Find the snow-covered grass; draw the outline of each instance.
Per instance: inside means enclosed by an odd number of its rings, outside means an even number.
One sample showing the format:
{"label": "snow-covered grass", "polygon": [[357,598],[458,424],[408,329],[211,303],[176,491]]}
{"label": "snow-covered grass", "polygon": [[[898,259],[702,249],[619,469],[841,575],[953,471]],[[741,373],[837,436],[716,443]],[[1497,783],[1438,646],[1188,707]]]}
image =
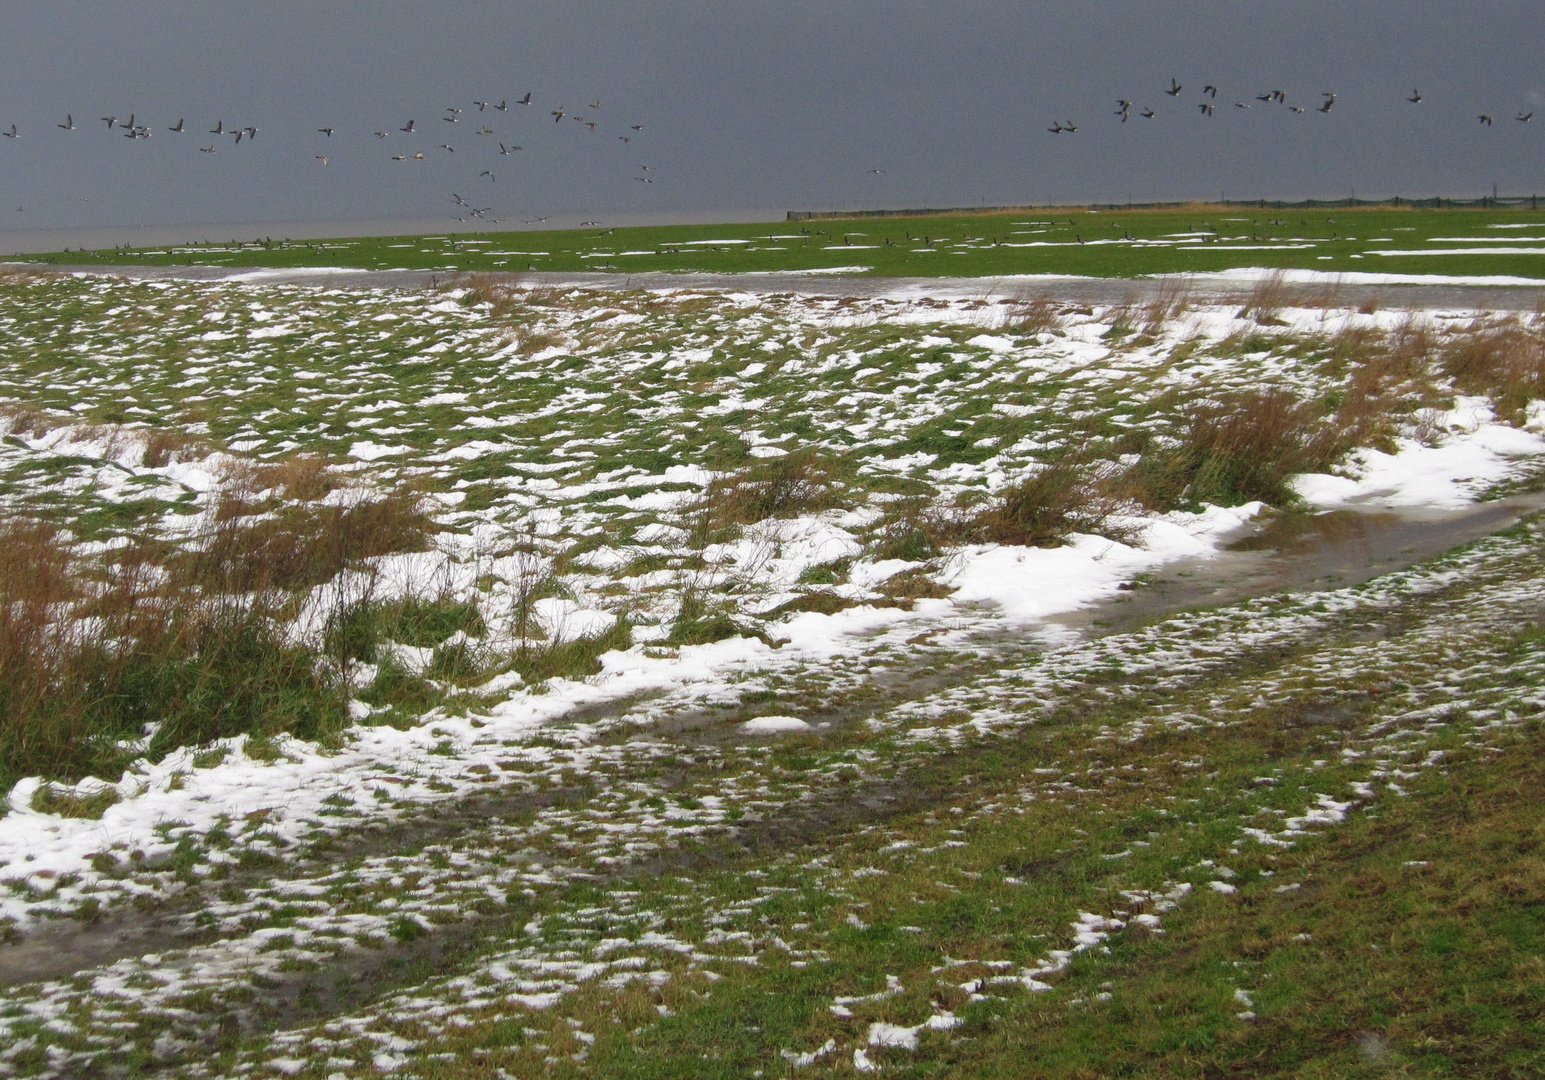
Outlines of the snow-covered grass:
{"label": "snow-covered grass", "polygon": [[[266,614],[340,692],[355,724],[323,742],[271,731],[160,743],[124,737],[121,774],[18,781],[0,824],[0,911],[21,944],[1,949],[0,1074],[72,1074],[99,1067],[193,1075],[750,1075],[775,1070],[969,1068],[990,1076],[1030,1017],[1108,1014],[1183,928],[1296,897],[1332,838],[1457,762],[1474,771],[1531,738],[1539,709],[1538,573],[1545,546],[1535,525],[1362,588],[1257,600],[1087,642],[1042,620],[1117,596],[1178,560],[1206,561],[1272,502],[1435,513],[1531,480],[1542,450],[1538,328],[1529,321],[1282,307],[1259,294],[1229,308],[1079,311],[918,297],[854,301],[729,294],[428,294],[35,278],[3,285],[0,395],[11,402],[0,484],[9,514],[67,523],[78,559],[107,568],[154,540],[162,567],[209,550],[214,526],[276,532],[302,506],[351,512],[387,489],[433,521],[429,541],[350,551],[293,578]],[[1238,1026],[1295,1006],[1263,984],[1249,952],[1236,968],[1209,970],[1174,1022],[1150,1010],[1147,1051],[1242,1044]],[[1039,1061],[1049,1074],[1101,1067],[1082,1021]],[[275,550],[241,532],[258,564]]]}

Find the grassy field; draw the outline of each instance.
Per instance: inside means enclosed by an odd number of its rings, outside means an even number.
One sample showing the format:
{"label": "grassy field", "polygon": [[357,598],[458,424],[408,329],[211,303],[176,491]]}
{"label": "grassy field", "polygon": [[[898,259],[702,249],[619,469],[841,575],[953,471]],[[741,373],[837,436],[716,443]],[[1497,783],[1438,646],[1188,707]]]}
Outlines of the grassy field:
{"label": "grassy field", "polygon": [[1208,307],[1181,293],[1094,309],[1041,298],[900,300],[518,288],[496,281],[411,293],[20,273],[0,280],[0,785],[0,1077],[773,1078],[873,1072],[919,1077],[1526,1076],[1541,1071],[1545,883],[1540,862],[1545,525],[1538,520],[1363,584],[1159,614],[1074,636],[1013,608],[1082,575],[1111,620],[1140,603],[1176,536],[1196,550],[1256,499],[1291,517],[1308,509],[1293,475],[1401,466],[1442,477],[1424,490],[1467,500],[1540,485],[1545,324],[1531,316],[1343,309],[1267,282]]}
{"label": "grassy field", "polygon": [[1532,210],[1353,209],[1285,210],[1202,206],[1180,211],[1051,209],[1001,215],[828,219],[767,225],[684,226],[527,232],[497,232],[299,242],[229,243],[214,239],[184,247],[58,253],[29,258],[53,263],[291,267],[410,268],[439,271],[686,271],[732,273],[818,270],[897,276],[988,276],[1049,273],[1114,277],[1213,271],[1249,266],[1341,272],[1518,276],[1545,279],[1545,216]]}

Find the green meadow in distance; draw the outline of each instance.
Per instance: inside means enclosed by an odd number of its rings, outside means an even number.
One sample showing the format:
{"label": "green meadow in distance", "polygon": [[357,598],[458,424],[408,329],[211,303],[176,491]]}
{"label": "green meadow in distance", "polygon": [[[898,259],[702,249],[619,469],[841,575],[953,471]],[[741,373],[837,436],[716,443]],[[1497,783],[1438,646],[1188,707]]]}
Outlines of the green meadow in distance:
{"label": "green meadow in distance", "polygon": [[764,224],[701,225],[478,233],[306,241],[204,242],[188,246],[51,253],[29,258],[49,265],[199,265],[288,268],[322,266],[474,272],[554,271],[739,273],[837,270],[883,276],[981,276],[1055,274],[1119,277],[1222,270],[1250,266],[1328,271],[1545,278],[1545,213],[1529,209],[1258,208],[1206,206],[1165,210],[1045,208],[1002,213],[829,217]]}

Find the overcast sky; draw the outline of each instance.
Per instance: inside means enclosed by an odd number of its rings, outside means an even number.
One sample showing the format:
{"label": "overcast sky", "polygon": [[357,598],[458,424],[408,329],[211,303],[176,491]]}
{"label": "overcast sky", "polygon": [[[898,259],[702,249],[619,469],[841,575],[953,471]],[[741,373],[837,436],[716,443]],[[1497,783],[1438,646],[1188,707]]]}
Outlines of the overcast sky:
{"label": "overcast sky", "polygon": [[[651,0],[404,3],[389,0],[211,3],[206,0],[10,0],[0,5],[0,131],[16,123],[19,138],[0,138],[0,228],[438,217],[458,213],[452,192],[513,222],[540,215],[657,211],[942,206],[1196,198],[1475,194],[1545,189],[1545,3],[1528,2],[1227,2],[960,0],[948,3],[866,0]],[[154,136],[136,140],[99,118],[133,114]],[[207,134],[217,123],[260,128],[255,141]],[[1220,87],[1211,119],[1196,109],[1204,83]],[[1307,112],[1253,98],[1276,88]],[[1119,97],[1133,101],[1130,122],[1112,115]],[[477,99],[510,102],[508,110],[477,112]],[[1077,134],[1049,134],[1053,121],[1074,122]],[[1315,111],[1327,91],[1338,95],[1328,115]],[[189,133],[167,131],[182,116]]]}

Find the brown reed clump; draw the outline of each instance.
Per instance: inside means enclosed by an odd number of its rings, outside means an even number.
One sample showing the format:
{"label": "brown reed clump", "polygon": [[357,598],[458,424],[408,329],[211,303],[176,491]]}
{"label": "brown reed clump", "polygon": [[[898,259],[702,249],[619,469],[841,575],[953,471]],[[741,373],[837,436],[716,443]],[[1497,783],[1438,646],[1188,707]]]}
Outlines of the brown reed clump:
{"label": "brown reed clump", "polygon": [[1516,316],[1493,320],[1477,319],[1467,327],[1449,336],[1442,344],[1438,363],[1443,372],[1460,392],[1488,396],[1498,417],[1513,423],[1521,423],[1531,402],[1545,397],[1545,330]]}

